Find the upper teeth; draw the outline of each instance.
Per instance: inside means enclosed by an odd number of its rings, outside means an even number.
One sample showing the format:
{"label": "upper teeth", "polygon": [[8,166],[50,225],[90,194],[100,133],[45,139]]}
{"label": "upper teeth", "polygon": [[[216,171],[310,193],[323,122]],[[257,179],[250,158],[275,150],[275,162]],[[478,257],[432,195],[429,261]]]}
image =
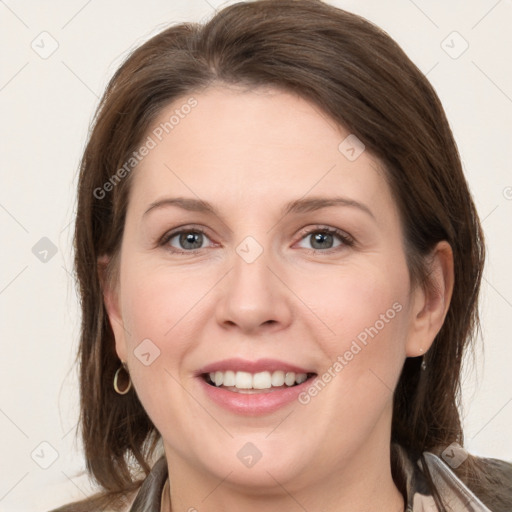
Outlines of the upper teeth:
{"label": "upper teeth", "polygon": [[217,371],[209,373],[210,380],[217,386],[236,387],[242,389],[268,389],[272,387],[277,387],[285,385],[291,386],[296,383],[299,384],[307,380],[307,373],[301,373],[277,371],[272,372],[266,371],[253,374],[242,371],[224,371],[226,372]]}

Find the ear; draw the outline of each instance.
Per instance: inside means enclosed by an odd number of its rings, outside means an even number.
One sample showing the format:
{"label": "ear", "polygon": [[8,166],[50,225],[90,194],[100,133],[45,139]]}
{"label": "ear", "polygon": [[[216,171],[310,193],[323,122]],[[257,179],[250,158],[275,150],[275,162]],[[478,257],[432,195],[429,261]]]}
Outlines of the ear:
{"label": "ear", "polygon": [[110,324],[115,338],[115,346],[118,356],[122,362],[126,362],[126,333],[119,303],[119,288],[118,279],[113,280],[109,279],[108,270],[108,266],[111,260],[111,256],[103,255],[98,258],[97,262],[99,279],[103,295],[104,304],[108,315]]}
{"label": "ear", "polygon": [[412,317],[409,335],[406,345],[406,356],[411,357],[421,356],[428,351],[444,322],[451,300],[454,282],[453,252],[448,242],[442,240],[436,246],[429,257],[429,269],[428,280],[425,286],[418,285],[412,293],[414,294]]}

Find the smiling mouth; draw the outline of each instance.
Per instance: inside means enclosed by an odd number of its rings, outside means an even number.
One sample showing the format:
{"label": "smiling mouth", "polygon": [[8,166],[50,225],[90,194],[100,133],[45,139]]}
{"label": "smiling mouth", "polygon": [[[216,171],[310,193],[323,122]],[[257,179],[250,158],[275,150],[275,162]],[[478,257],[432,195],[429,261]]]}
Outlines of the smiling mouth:
{"label": "smiling mouth", "polygon": [[249,394],[260,393],[266,393],[298,386],[315,377],[317,373],[300,373],[281,371],[276,371],[272,372],[266,371],[256,373],[252,373],[241,371],[217,371],[203,374],[201,376],[209,385],[237,393],[245,393]]}

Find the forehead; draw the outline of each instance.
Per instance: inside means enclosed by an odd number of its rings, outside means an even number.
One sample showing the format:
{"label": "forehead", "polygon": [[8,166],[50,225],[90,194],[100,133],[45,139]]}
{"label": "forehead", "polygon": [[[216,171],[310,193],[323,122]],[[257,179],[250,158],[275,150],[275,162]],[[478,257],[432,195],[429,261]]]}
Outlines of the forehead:
{"label": "forehead", "polygon": [[179,98],[162,110],[144,137],[151,148],[137,166],[132,184],[132,200],[136,203],[147,204],[166,194],[194,196],[214,202],[233,200],[247,208],[252,204],[260,208],[262,200],[267,208],[311,194],[315,195],[331,193],[349,195],[352,199],[371,201],[376,209],[389,207],[391,198],[382,168],[357,139],[312,103],[295,95],[274,89],[254,89],[249,91],[231,87],[214,87],[203,92]]}

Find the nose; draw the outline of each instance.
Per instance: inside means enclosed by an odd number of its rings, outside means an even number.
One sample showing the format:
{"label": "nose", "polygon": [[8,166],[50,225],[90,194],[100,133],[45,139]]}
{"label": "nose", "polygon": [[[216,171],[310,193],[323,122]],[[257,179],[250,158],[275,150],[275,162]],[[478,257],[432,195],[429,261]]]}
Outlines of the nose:
{"label": "nose", "polygon": [[281,275],[277,263],[269,257],[266,250],[255,260],[250,263],[237,253],[234,254],[232,268],[220,285],[220,296],[216,308],[216,318],[219,324],[228,329],[238,329],[247,334],[268,333],[285,328],[290,324],[292,317],[292,294],[285,284],[286,279]]}

